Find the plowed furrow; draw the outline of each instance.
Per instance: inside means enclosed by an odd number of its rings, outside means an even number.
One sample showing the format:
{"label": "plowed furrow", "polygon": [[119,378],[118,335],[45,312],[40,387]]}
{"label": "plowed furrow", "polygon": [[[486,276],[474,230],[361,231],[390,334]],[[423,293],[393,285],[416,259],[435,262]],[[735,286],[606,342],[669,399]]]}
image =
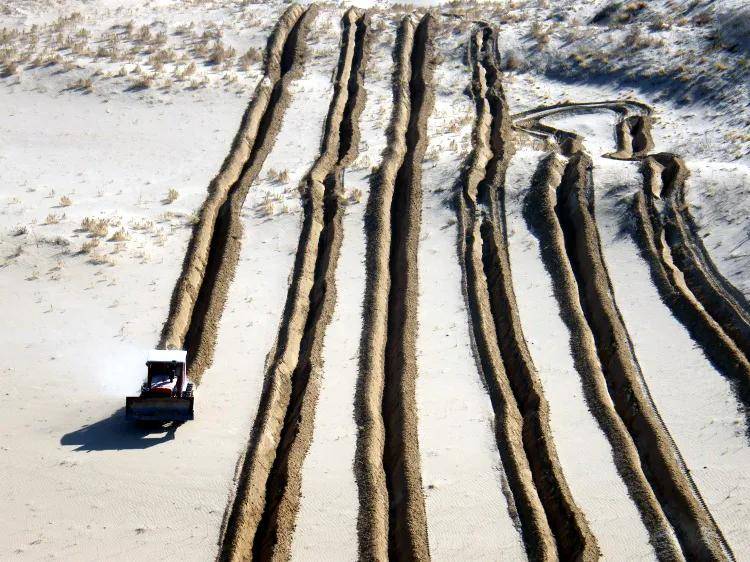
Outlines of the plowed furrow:
{"label": "plowed furrow", "polygon": [[433,105],[434,33],[435,20],[429,13],[416,25],[409,16],[403,20],[398,31],[394,80],[394,110],[388,132],[389,141],[379,171],[373,176],[366,220],[368,234],[366,262],[367,278],[356,413],[359,430],[356,458],[357,481],[360,493],[360,511],[358,525],[361,560],[428,560],[429,555],[418,446],[415,390],[418,281],[417,255],[421,204],[421,168],[427,142],[426,124]]}
{"label": "plowed furrow", "polygon": [[505,174],[511,151],[508,144],[510,136],[510,119],[502,88],[495,51],[495,34],[491,27],[483,26],[472,36],[470,56],[473,64],[473,90],[477,114],[474,132],[474,147],[458,185],[459,247],[475,345],[496,416],[496,435],[527,551],[531,559],[594,559],[598,557],[598,547],[585,519],[573,500],[562,472],[550,431],[548,407],[522,331],[512,283],[504,217],[504,190]]}
{"label": "plowed furrow", "polygon": [[644,190],[635,195],[633,209],[636,217],[637,239],[642,253],[649,264],[654,281],[663,299],[700,345],[717,369],[732,381],[745,408],[750,407],[750,363],[747,358],[750,347],[750,325],[743,297],[719,274],[698,237],[684,198],[685,180],[688,172],[683,161],[672,154],[659,154],[648,158],[643,162]]}
{"label": "plowed furrow", "polygon": [[219,173],[208,188],[209,194],[202,207],[188,247],[181,274],[173,293],[169,314],[162,331],[159,347],[185,349],[188,353],[188,371],[192,380],[198,384],[212,358],[218,325],[239,256],[242,229],[240,214],[246,197],[276,139],[284,112],[290,100],[289,85],[300,73],[304,57],[306,32],[316,13],[314,4],[306,10],[295,4],[283,14],[268,42],[265,73],[243,118],[242,123]]}
{"label": "plowed furrow", "polygon": [[571,332],[570,346],[576,368],[581,376],[587,404],[612,447],[615,466],[638,510],[660,560],[682,560],[680,547],[674,539],[670,524],[647,478],[632,437],[623,421],[618,414],[611,399],[591,328],[587,322],[579,298],[577,282],[566,254],[565,241],[555,210],[557,203],[557,187],[560,183],[565,164],[563,159],[552,154],[541,162],[532,182],[532,188],[524,204],[524,216],[530,230],[539,240],[543,263],[553,281],[553,289],[561,311],[561,317]]}
{"label": "plowed furrow", "polygon": [[593,186],[590,175],[592,164],[588,156],[578,152],[569,160],[557,190],[557,203],[554,209],[564,238],[566,255],[576,280],[582,310],[593,334],[599,358],[615,408],[630,433],[650,484],[677,536],[685,556],[691,559],[716,560],[731,558],[731,554],[719,530],[688,473],[680,454],[658,413],[643,379],[630,339],[614,300],[610,282],[602,255],[593,206]]}
{"label": "plowed furrow", "polygon": [[276,345],[272,353],[257,417],[225,535],[221,557],[227,560],[289,560],[295,519],[299,506],[301,468],[312,438],[315,409],[320,386],[323,337],[332,315],[335,301],[335,271],[343,234],[343,170],[357,154],[358,138],[358,121],[364,102],[363,80],[368,22],[365,15],[351,8],[342,19],[342,43],[332,101],[326,121],[321,154],[303,181],[304,219],[292,280]]}

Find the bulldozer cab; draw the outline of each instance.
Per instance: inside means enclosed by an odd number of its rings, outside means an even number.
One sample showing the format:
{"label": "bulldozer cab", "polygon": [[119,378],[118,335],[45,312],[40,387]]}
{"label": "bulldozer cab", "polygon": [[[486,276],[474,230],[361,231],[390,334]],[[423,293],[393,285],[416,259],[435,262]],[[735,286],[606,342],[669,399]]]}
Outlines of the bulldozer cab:
{"label": "bulldozer cab", "polygon": [[126,398],[126,418],[138,421],[185,421],[193,419],[193,403],[192,384],[187,380],[186,363],[186,350],[154,350],[148,353],[146,364],[147,370],[146,380],[142,386],[140,396]]}
{"label": "bulldozer cab", "polygon": [[146,363],[147,369],[147,384],[150,388],[155,384],[161,383],[166,380],[173,381],[177,380],[177,386],[183,391],[186,381],[186,351],[178,350],[152,350],[148,355]]}

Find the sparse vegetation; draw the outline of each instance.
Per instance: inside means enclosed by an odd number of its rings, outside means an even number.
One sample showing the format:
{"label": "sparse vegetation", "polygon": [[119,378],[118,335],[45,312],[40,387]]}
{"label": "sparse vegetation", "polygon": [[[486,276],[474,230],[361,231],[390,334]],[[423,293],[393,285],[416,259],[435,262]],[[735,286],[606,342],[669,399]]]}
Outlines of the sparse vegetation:
{"label": "sparse vegetation", "polygon": [[73,203],[72,199],[67,195],[64,195],[60,197],[59,202],[59,206],[62,207],[67,207],[72,205]]}

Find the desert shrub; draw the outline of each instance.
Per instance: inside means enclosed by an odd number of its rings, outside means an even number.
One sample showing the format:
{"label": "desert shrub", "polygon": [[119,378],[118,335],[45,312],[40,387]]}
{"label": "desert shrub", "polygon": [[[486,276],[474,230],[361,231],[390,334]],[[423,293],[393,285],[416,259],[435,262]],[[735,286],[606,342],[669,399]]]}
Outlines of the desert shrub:
{"label": "desert shrub", "polygon": [[89,233],[94,237],[105,237],[108,232],[109,221],[106,219],[97,219],[90,217],[85,217],[81,223],[81,228]]}
{"label": "desert shrub", "polygon": [[115,231],[108,241],[118,242],[122,242],[126,241],[130,239],[130,237],[125,228],[120,228],[119,230]]}
{"label": "desert shrub", "polygon": [[241,56],[239,60],[240,67],[246,70],[249,69],[252,65],[261,61],[263,57],[261,50],[256,48],[251,48]]}
{"label": "desert shrub", "polygon": [[174,188],[170,188],[164,200],[165,205],[166,204],[170,204],[177,200],[179,196],[179,192],[175,189]]}
{"label": "desert shrub", "polygon": [[59,205],[62,207],[66,207],[71,206],[73,202],[71,198],[66,195],[64,195],[60,197],[59,201]]}
{"label": "desert shrub", "polygon": [[81,247],[80,252],[82,254],[88,254],[95,248],[99,245],[99,238],[94,238],[84,242]]}
{"label": "desert shrub", "polygon": [[226,61],[235,57],[236,53],[235,49],[232,47],[225,47],[218,39],[211,50],[208,58],[208,62],[213,65],[218,65],[223,63]]}

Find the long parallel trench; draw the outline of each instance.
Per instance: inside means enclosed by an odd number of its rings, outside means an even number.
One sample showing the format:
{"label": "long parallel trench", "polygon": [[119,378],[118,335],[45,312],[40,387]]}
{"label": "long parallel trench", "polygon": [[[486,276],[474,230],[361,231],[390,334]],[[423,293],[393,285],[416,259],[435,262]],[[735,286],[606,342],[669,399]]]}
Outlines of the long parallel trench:
{"label": "long parallel trench", "polygon": [[233,504],[228,520],[220,558],[226,560],[285,560],[289,558],[296,515],[299,505],[301,467],[312,437],[314,414],[320,385],[321,359],[324,332],[331,318],[335,301],[335,271],[343,234],[342,227],[344,204],[343,170],[356,157],[359,141],[358,120],[364,104],[363,80],[366,58],[367,15],[351,8],[342,18],[342,40],[332,99],[326,121],[320,156],[302,182],[304,218],[292,279],[275,348],[271,353],[262,398]]}
{"label": "long parallel trench", "polygon": [[416,25],[410,16],[403,19],[399,28],[394,54],[396,65],[393,81],[394,108],[388,133],[388,144],[380,168],[371,181],[371,192],[365,218],[367,231],[365,312],[360,354],[360,377],[355,398],[357,423],[359,427],[355,466],[360,498],[358,525],[360,556],[361,560],[429,560],[429,551],[418,447],[415,389],[416,371],[416,337],[418,282],[417,254],[421,207],[421,168],[427,143],[426,128],[434,99],[432,79],[435,65],[434,39],[436,20],[428,13]]}
{"label": "long parallel trench", "polygon": [[188,375],[197,385],[212,359],[218,326],[239,257],[242,233],[241,212],[249,189],[258,176],[279,132],[284,113],[290,101],[289,85],[301,74],[305,56],[306,34],[317,12],[315,4],[305,9],[295,3],[284,12],[268,41],[265,57],[265,72],[244,115],[231,149],[218,174],[210,184],[207,198],[202,205],[172,297],[168,316],[163,328],[158,348],[187,350]]}
{"label": "long parallel trench", "polygon": [[459,223],[459,251],[475,346],[483,376],[490,394],[496,419],[496,437],[512,496],[512,502],[520,520],[523,538],[530,560],[574,559],[594,560],[599,556],[598,546],[580,509],[576,506],[562,472],[551,435],[548,406],[523,335],[512,284],[505,223],[504,196],[505,173],[510,156],[510,118],[502,87],[497,61],[494,29],[482,25],[472,36],[470,53],[473,69],[472,89],[477,114],[474,132],[474,146],[457,186],[457,204]]}
{"label": "long parallel trench", "polygon": [[540,240],[544,262],[554,281],[556,295],[577,343],[573,348],[580,371],[588,386],[587,398],[603,430],[613,445],[616,465],[641,513],[660,559],[684,559],[719,560],[732,559],[733,555],[688,472],[680,453],[652,401],[628,334],[614,299],[612,288],[603,258],[594,212],[591,158],[579,148],[574,148],[566,162],[553,153],[541,162],[525,205],[525,215],[531,229]]}

